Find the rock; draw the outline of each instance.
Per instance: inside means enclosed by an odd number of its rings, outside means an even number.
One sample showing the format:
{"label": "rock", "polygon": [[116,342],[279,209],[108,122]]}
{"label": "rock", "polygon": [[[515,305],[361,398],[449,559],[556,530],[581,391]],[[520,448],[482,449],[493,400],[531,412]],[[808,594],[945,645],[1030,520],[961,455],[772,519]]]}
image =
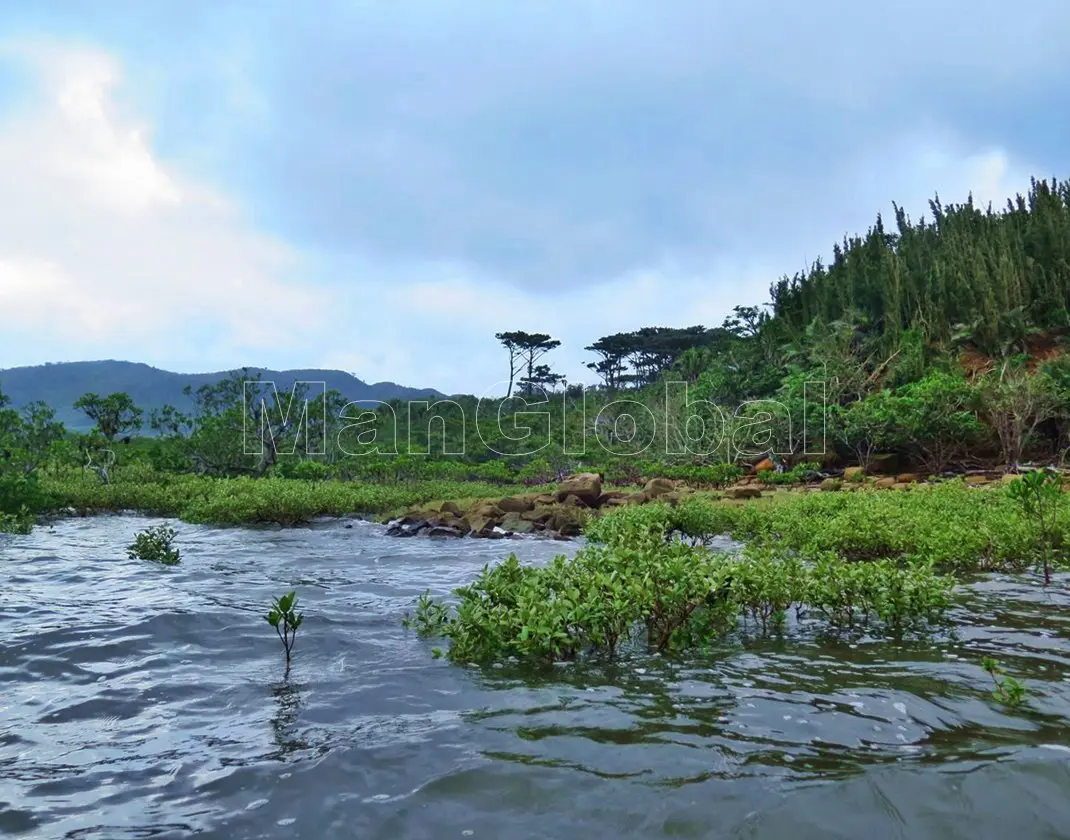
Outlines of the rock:
{"label": "rock", "polygon": [[470,529],[471,536],[485,536],[497,523],[497,518],[492,518],[474,515],[469,517]]}
{"label": "rock", "polygon": [[858,466],[851,467],[847,467],[844,471],[843,477],[845,481],[860,481],[865,477],[866,473],[865,468]]}
{"label": "rock", "polygon": [[582,473],[567,478],[558,484],[556,497],[558,502],[565,501],[569,495],[575,496],[589,506],[595,506],[602,492],[602,481],[597,473]]}
{"label": "rock", "polygon": [[644,487],[643,492],[651,499],[673,492],[676,488],[675,482],[665,478],[653,478],[648,480]]}
{"label": "rock", "polygon": [[491,519],[499,519],[504,513],[495,502],[483,502],[473,507],[470,511],[470,516]]}
{"label": "rock", "polygon": [[1008,485],[1019,479],[1021,476],[1015,473],[1008,473],[1003,475],[1000,480],[1003,485]]}
{"label": "rock", "polygon": [[519,515],[521,519],[537,523],[544,524],[553,518],[556,511],[555,507],[548,505],[540,505],[533,510],[525,512]]}
{"label": "rock", "polygon": [[425,530],[424,533],[428,538],[461,538],[463,535],[459,529],[452,527],[438,525],[440,526],[433,526]]}
{"label": "rock", "polygon": [[842,488],[842,483],[839,479],[833,478],[827,478],[820,483],[819,488],[821,491],[828,492],[838,491]]}
{"label": "rock", "polygon": [[985,475],[967,475],[964,480],[966,485],[971,486],[983,486],[988,484],[990,479]]}
{"label": "rock", "polygon": [[511,512],[506,515],[499,526],[506,531],[514,533],[523,534],[532,533],[535,529],[533,522],[523,518],[523,514],[515,512]]}
{"label": "rock", "polygon": [[571,511],[566,509],[557,511],[548,524],[548,528],[565,536],[576,536],[582,533],[583,523],[583,519]]}
{"label": "rock", "polygon": [[726,499],[739,500],[760,498],[762,494],[761,490],[756,487],[748,486],[734,486],[726,489],[724,494]]}
{"label": "rock", "polygon": [[505,513],[520,513],[532,510],[535,506],[535,502],[527,498],[519,497],[506,497],[499,500],[497,503],[498,508]]}
{"label": "rock", "polygon": [[894,487],[897,483],[896,478],[888,476],[879,478],[874,482],[874,486],[878,488],[887,489]]}
{"label": "rock", "polygon": [[897,476],[896,482],[900,484],[911,484],[919,482],[919,475],[912,473],[904,473]]}
{"label": "rock", "polygon": [[914,484],[910,482],[896,482],[892,487],[892,489],[897,490],[910,490]]}
{"label": "rock", "polygon": [[557,501],[556,494],[541,494],[534,497],[533,501],[535,505],[552,504]]}
{"label": "rock", "polygon": [[387,536],[392,536],[407,537],[414,536],[429,526],[426,520],[420,519],[411,516],[407,516],[401,519],[394,520],[388,524]]}
{"label": "rock", "polygon": [[568,507],[581,508],[587,508],[588,506],[582,498],[574,494],[569,493],[561,501],[562,504]]}
{"label": "rock", "polygon": [[444,514],[449,513],[459,517],[462,515],[462,511],[456,503],[451,501],[446,501],[441,504],[439,511]]}

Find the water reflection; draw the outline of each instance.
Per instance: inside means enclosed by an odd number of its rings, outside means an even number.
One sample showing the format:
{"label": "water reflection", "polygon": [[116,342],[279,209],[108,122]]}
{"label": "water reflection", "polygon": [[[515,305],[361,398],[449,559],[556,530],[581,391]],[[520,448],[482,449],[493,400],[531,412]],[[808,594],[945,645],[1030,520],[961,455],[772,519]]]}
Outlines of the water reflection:
{"label": "water reflection", "polygon": [[300,736],[297,725],[301,709],[301,687],[295,683],[290,682],[288,677],[272,688],[271,693],[274,699],[276,711],[270,722],[275,743],[278,747],[278,752],[270,757],[276,760],[285,761],[288,755],[298,751],[309,749],[309,742]]}

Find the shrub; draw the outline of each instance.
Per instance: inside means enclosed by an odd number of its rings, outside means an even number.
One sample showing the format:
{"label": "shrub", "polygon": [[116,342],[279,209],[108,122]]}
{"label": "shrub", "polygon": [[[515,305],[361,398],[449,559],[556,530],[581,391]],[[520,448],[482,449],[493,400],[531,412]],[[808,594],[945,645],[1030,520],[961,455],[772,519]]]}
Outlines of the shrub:
{"label": "shrub", "polygon": [[167,525],[160,525],[145,530],[137,534],[134,541],[128,548],[128,558],[133,559],[140,559],[159,563],[163,565],[177,565],[180,561],[180,551],[172,545],[177,533],[174,528]]}

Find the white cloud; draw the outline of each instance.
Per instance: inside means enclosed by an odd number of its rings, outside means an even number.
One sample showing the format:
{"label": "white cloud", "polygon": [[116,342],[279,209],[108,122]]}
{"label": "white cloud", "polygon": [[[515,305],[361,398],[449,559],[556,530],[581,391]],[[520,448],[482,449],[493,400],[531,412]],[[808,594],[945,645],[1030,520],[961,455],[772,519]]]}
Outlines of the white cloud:
{"label": "white cloud", "polygon": [[[881,148],[800,173],[792,180],[764,183],[756,172],[748,188],[769,211],[710,265],[639,265],[613,282],[573,286],[551,294],[482,275],[467,267],[377,261],[327,255],[328,267],[251,228],[224,194],[188,175],[153,149],[151,126],[121,108],[122,74],[118,62],[103,52],[48,47],[5,51],[34,68],[41,80],[40,97],[0,123],[0,366],[103,357],[124,358],[191,372],[255,364],[279,367],[336,367],[372,381],[385,379],[449,391],[478,392],[500,379],[504,358],[493,333],[513,329],[548,332],[565,343],[551,358],[573,381],[592,381],[583,347],[603,335],[650,325],[717,325],[734,305],[764,302],[770,282],[824,255],[843,234],[863,231],[894,198],[914,216],[927,211],[927,200],[938,190],[944,202],[961,201],[971,189],[979,201],[997,203],[1027,186],[1031,169],[999,148],[981,148],[937,126],[908,127]],[[709,184],[709,212],[714,218],[736,200]]]}
{"label": "white cloud", "polygon": [[122,76],[116,60],[99,51],[36,45],[3,51],[0,56],[22,61],[39,74],[39,97],[0,123],[0,269],[0,305],[5,327],[0,346],[0,366],[51,357],[84,358],[105,355],[196,362],[204,355],[203,336],[214,327],[231,352],[269,350],[293,342],[316,315],[315,300],[301,287],[285,281],[301,269],[296,255],[281,244],[248,229],[226,198],[161,160],[151,147],[149,127],[134,120],[116,104]]}

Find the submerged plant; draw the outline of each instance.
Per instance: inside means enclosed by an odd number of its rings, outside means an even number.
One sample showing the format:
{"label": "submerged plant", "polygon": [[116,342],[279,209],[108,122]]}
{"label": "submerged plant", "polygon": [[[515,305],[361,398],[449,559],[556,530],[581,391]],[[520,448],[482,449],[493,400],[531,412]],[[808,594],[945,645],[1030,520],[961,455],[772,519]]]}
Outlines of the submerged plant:
{"label": "submerged plant", "polygon": [[986,657],[982,660],[982,666],[989,674],[993,681],[995,688],[992,693],[995,698],[1011,706],[1018,706],[1023,702],[1026,692],[1024,685],[1012,676],[1006,674],[998,662],[994,658]]}
{"label": "submerged plant", "polygon": [[1030,521],[1034,527],[1044,575],[1045,585],[1050,584],[1051,578],[1059,502],[1062,495],[1062,477],[1054,471],[1039,470],[1027,473],[1010,484],[1009,493],[1021,506],[1023,513]]}
{"label": "submerged plant", "polygon": [[133,559],[142,559],[170,566],[178,564],[180,560],[180,551],[172,545],[177,533],[173,527],[166,525],[159,525],[138,533],[134,541],[128,548],[128,558]]}
{"label": "submerged plant", "polygon": [[272,607],[265,617],[266,621],[274,628],[284,647],[288,673],[291,662],[291,658],[297,632],[303,620],[303,613],[297,614],[295,610],[297,600],[295,592],[292,591],[285,595],[275,598]]}

